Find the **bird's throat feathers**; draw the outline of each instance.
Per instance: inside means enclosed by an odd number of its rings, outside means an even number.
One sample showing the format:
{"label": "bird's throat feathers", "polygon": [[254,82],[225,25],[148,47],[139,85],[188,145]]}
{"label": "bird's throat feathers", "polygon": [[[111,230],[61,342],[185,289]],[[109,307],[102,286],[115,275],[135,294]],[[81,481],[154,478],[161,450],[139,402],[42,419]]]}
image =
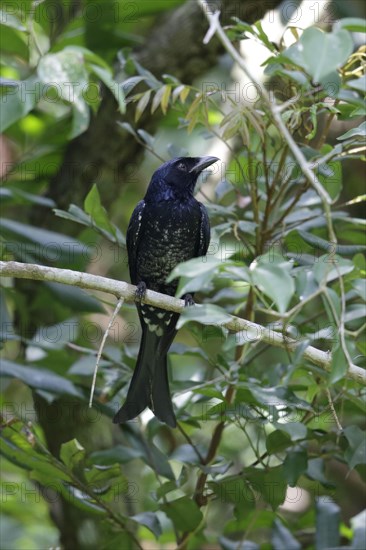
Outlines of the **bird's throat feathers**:
{"label": "bird's throat feathers", "polygon": [[169,182],[169,184],[164,180],[158,177],[153,177],[148,188],[144,199],[146,203],[154,203],[166,201],[173,201],[177,200],[181,201],[188,200],[193,198],[194,187],[196,182],[179,181],[175,182]]}

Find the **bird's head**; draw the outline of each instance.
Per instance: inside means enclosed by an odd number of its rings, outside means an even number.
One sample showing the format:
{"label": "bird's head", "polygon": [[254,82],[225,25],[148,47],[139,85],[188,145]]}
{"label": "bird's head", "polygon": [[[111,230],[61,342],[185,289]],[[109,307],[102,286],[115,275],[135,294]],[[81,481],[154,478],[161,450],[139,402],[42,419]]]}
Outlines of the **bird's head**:
{"label": "bird's head", "polygon": [[160,166],[153,175],[144,200],[153,202],[157,201],[166,200],[192,195],[199,175],[206,168],[219,160],[217,157],[208,156],[206,157],[179,157],[171,159]]}

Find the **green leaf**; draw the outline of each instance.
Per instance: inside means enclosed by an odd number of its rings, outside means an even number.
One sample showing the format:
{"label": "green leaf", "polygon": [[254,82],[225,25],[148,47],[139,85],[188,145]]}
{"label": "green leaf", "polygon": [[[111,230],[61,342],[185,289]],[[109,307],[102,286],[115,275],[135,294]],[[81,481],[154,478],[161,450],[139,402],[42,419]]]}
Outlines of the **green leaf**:
{"label": "green leaf", "polygon": [[73,44],[65,47],[63,51],[69,54],[77,54],[78,58],[82,57],[86,61],[95,65],[102,67],[106,70],[110,70],[108,63],[101,57],[94,52],[87,48]]}
{"label": "green leaf", "polygon": [[41,88],[39,79],[35,76],[31,76],[25,80],[18,83],[6,93],[2,95],[1,100],[0,132],[4,132],[9,127],[17,121],[25,116],[33,109],[40,99],[41,95],[40,89]]}
{"label": "green leaf", "polygon": [[141,454],[141,458],[153,471],[170,480],[176,480],[167,456],[165,452],[164,454],[151,440],[148,445],[139,433],[128,433],[128,439],[132,448]]}
{"label": "green leaf", "polygon": [[143,452],[136,449],[130,448],[123,445],[118,445],[110,449],[100,451],[96,451],[92,453],[89,457],[95,464],[108,465],[112,465],[116,463],[124,464],[129,462],[134,459],[143,457]]}
{"label": "green leaf", "polygon": [[28,202],[31,204],[35,204],[51,208],[55,206],[55,202],[52,199],[27,192],[17,188],[12,188],[14,189],[9,190],[12,196],[23,199],[22,204],[24,202]]}
{"label": "green leaf", "polygon": [[278,453],[288,448],[292,444],[290,436],[286,433],[280,430],[276,430],[268,435],[266,439],[266,449],[269,454],[273,454]]}
{"label": "green leaf", "polygon": [[353,271],[355,267],[352,261],[343,258],[334,254],[332,250],[328,255],[322,255],[314,265],[313,269],[313,273],[315,278],[318,283],[328,283],[344,275]]}
{"label": "green leaf", "polygon": [[354,289],[361,298],[363,300],[366,302],[366,280],[364,279],[354,279],[351,283]]}
{"label": "green leaf", "polygon": [[331,548],[335,548],[339,547],[340,539],[339,535],[340,519],[340,510],[339,506],[330,500],[329,497],[320,497],[316,504],[316,524],[315,545],[317,550],[328,550]]}
{"label": "green leaf", "polygon": [[85,468],[83,472],[86,482],[87,482],[88,492],[92,492],[97,495],[105,501],[109,502],[116,498],[117,495],[122,495],[127,498],[130,489],[128,481],[122,474],[118,463],[110,466],[93,465],[91,468]]}
{"label": "green leaf", "polygon": [[83,492],[78,488],[75,487],[70,484],[65,487],[66,491],[63,491],[62,494],[66,500],[67,500],[73,505],[83,510],[88,514],[94,514],[100,516],[105,516],[107,513],[105,509],[101,506],[89,495]]}
{"label": "green leaf", "polygon": [[152,103],[151,112],[154,113],[160,104],[163,114],[166,114],[169,102],[169,100],[171,92],[171,85],[166,84],[159,88],[155,95]]}
{"label": "green leaf", "polygon": [[320,458],[313,458],[308,461],[307,475],[310,479],[321,482],[325,486],[329,485],[329,482],[325,476],[325,472],[324,459]]}
{"label": "green leaf", "polygon": [[354,106],[349,106],[351,107],[351,111],[349,115],[350,118],[355,117],[363,116],[364,118],[366,115],[366,105],[364,106],[359,106],[355,108],[352,107]]}
{"label": "green leaf", "polygon": [[110,223],[108,215],[106,209],[102,206],[98,189],[94,183],[91,189],[85,199],[84,204],[84,208],[86,212],[90,215],[96,226],[116,236],[116,232],[114,226]]}
{"label": "green leaf", "polygon": [[285,501],[287,484],[284,477],[283,466],[277,466],[270,469],[260,469],[251,467],[246,469],[244,473],[245,477],[247,478],[255,492],[259,492],[265,502],[268,503],[274,511]]}
{"label": "green leaf", "polygon": [[84,475],[86,480],[90,483],[98,485],[120,477],[121,473],[120,466],[117,464],[107,465],[94,464],[89,468],[85,469]]}
{"label": "green leaf", "polygon": [[217,482],[210,482],[209,486],[213,491],[221,503],[222,502],[226,507],[229,503],[234,505],[234,515],[239,520],[247,516],[251,511],[255,509],[256,497],[248,484],[247,480],[243,477],[234,476],[230,476],[220,480]]}
{"label": "green leaf", "polygon": [[5,377],[16,378],[22,381],[29,386],[35,389],[40,389],[58,395],[71,395],[79,397],[82,397],[81,392],[75,387],[73,383],[65,378],[58,375],[47,369],[21,365],[3,358],[1,362],[0,376]]}
{"label": "green leaf", "polygon": [[365,33],[366,31],[366,20],[361,18],[353,17],[346,17],[337,21],[334,26],[337,30],[340,29],[346,29],[352,32],[360,32]]}
{"label": "green leaf", "polygon": [[114,80],[111,70],[104,68],[94,64],[90,64],[91,69],[105,85],[112,93],[117,101],[119,107],[120,113],[124,114],[126,110],[126,104],[125,97],[122,86],[118,82]]}
{"label": "green leaf", "polygon": [[74,50],[64,50],[59,52],[47,54],[41,57],[37,70],[40,80],[45,84],[49,86],[55,86],[61,98],[68,103],[77,105],[81,101],[83,91],[86,87],[88,82],[88,74],[85,67],[83,55],[79,52]]}
{"label": "green leaf", "polygon": [[177,291],[176,296],[180,297],[187,293],[192,293],[198,291],[203,291],[209,288],[210,283],[214,276],[218,268],[223,263],[218,259],[212,256],[208,256],[193,259],[179,264],[175,267],[166,280],[169,282],[179,277],[180,278]]}
{"label": "green leaf", "polygon": [[183,262],[179,263],[172,271],[168,277],[166,282],[170,282],[176,278],[183,276],[188,277],[196,277],[200,275],[206,274],[211,271],[216,269],[222,264],[222,260],[218,258],[211,256],[206,256],[204,257],[194,258],[190,260]]}
{"label": "green leaf", "polygon": [[343,140],[351,138],[359,138],[363,141],[366,136],[366,122],[362,122],[357,128],[353,128],[345,133],[338,137],[336,138],[339,140]]}
{"label": "green leaf", "polygon": [[90,227],[99,231],[105,238],[114,243],[116,243],[120,246],[124,248],[125,246],[125,238],[119,229],[119,228],[112,224],[113,229],[113,233],[110,232],[98,226],[96,226],[91,216],[87,214],[80,208],[73,204],[70,204],[68,212],[62,211],[63,210],[53,209],[56,215],[65,219]]}
{"label": "green leaf", "polygon": [[307,433],[307,427],[303,424],[299,422],[289,422],[281,423],[277,422],[275,424],[277,428],[287,433],[290,437],[292,442],[300,441],[301,440],[306,439]]}
{"label": "green leaf", "polygon": [[50,350],[61,349],[68,343],[74,341],[77,337],[79,325],[79,321],[75,319],[71,318],[55,325],[39,326],[31,340],[31,344],[37,346]]}
{"label": "green leaf", "polygon": [[209,289],[212,280],[214,276],[214,271],[212,270],[193,278],[181,276],[180,278],[176,294],[177,297],[181,297],[188,293],[193,293],[198,291],[203,292]]}
{"label": "green leaf", "polygon": [[69,208],[68,212],[56,208],[52,209],[56,216],[87,226],[90,225],[90,217],[80,208],[75,205],[71,204]]}
{"label": "green leaf", "polygon": [[73,138],[85,131],[88,127],[90,115],[88,107],[83,97],[83,91],[87,88],[88,82],[88,73],[86,69],[83,55],[78,49],[65,49],[59,52],[47,54],[41,57],[37,70],[39,78],[46,86],[55,88],[61,99],[73,106],[73,123],[70,137]]}
{"label": "green leaf", "polygon": [[203,519],[203,514],[195,502],[186,496],[184,496],[178,499],[161,505],[161,509],[169,518],[172,522],[175,528],[179,531],[194,531],[200,524]]}
{"label": "green leaf", "polygon": [[362,252],[366,250],[366,245],[340,245],[333,243],[307,232],[302,230],[298,230],[299,234],[304,241],[309,244],[315,248],[327,251],[331,253],[336,253],[342,255],[353,255],[359,252]]}
{"label": "green leaf", "polygon": [[0,24],[6,26],[16,29],[20,31],[25,31],[27,30],[25,26],[21,23],[20,19],[10,12],[11,10],[2,10],[1,8],[0,13]]}
{"label": "green leaf", "polygon": [[292,297],[295,291],[295,285],[294,280],[285,268],[278,264],[267,264],[260,262],[255,262],[251,264],[250,269],[253,284],[258,287],[261,291],[274,301],[280,313],[285,313]]}
{"label": "green leaf", "polygon": [[366,75],[362,75],[361,77],[347,81],[347,86],[354,89],[358,90],[359,92],[364,93],[366,88]]}
{"label": "green leaf", "polygon": [[125,130],[134,137],[136,138],[137,137],[137,133],[130,123],[125,122],[117,121],[118,126],[119,126]]}
{"label": "green leaf", "polygon": [[306,451],[290,451],[286,456],[283,465],[284,475],[290,487],[295,487],[299,477],[307,471],[308,464],[307,455]]}
{"label": "green leaf", "polygon": [[344,434],[349,444],[349,448],[345,451],[345,457],[347,461],[350,468],[353,469],[357,464],[366,464],[366,433],[357,426],[352,424],[344,429]]}
{"label": "green leaf", "polygon": [[[33,226],[9,219],[2,218],[0,221],[0,228],[5,236],[16,237],[11,249],[17,259],[24,261],[23,253],[24,249],[28,254],[47,261],[59,261],[64,263],[64,268],[67,265],[72,265],[81,260],[87,260],[89,256],[90,251],[89,247],[69,236]],[[34,244],[34,246],[22,246],[21,240]]]}
{"label": "green leaf", "polygon": [[313,139],[317,132],[317,123],[318,119],[317,112],[317,104],[316,106],[315,104],[311,106],[309,110],[310,118],[312,126],[312,130],[304,137],[308,140],[309,140]]}
{"label": "green leaf", "polygon": [[158,498],[158,499],[162,499],[166,495],[171,492],[176,490],[178,486],[177,482],[174,480],[173,482],[172,480],[164,483],[157,488],[156,494]]}
{"label": "green leaf", "polygon": [[[342,190],[342,167],[340,161],[332,161],[327,164],[322,164],[319,168],[319,172],[318,176],[319,180],[330,196],[334,201],[338,198]],[[330,149],[330,147],[324,145],[322,152],[327,153]]]}
{"label": "green leaf", "polygon": [[254,35],[258,34],[255,32],[255,28],[254,24],[253,26],[246,22],[241,20],[239,17],[235,16],[231,17],[236,23],[235,27],[234,27],[238,32],[247,33],[250,35]]}
{"label": "green leaf", "polygon": [[[137,85],[142,82],[146,80],[146,76],[133,76],[131,77],[130,77],[125,80],[120,84],[126,96],[128,96],[136,86]],[[127,123],[121,123],[120,121],[121,126],[123,124],[129,124]]]}
{"label": "green leaf", "polygon": [[331,371],[329,375],[329,384],[333,384],[338,381],[342,379],[346,374],[348,369],[347,362],[344,352],[339,344],[336,349],[332,351],[332,358]]}
{"label": "green leaf", "polygon": [[[311,76],[315,82],[322,82],[332,73],[343,65],[351,54],[353,49],[353,41],[348,31],[344,29],[336,30],[330,33],[326,33],[315,27],[306,28],[298,42],[289,47],[283,54],[298,65],[303,67]],[[319,52],[315,56],[314,52]]]}
{"label": "green leaf", "polygon": [[162,528],[158,517],[155,513],[151,512],[143,512],[129,517],[129,519],[136,523],[145,527],[151,531],[157,539],[162,533]]}
{"label": "green leaf", "polygon": [[[285,406],[291,409],[312,410],[312,407],[305,401],[298,398],[289,387],[284,387],[280,386],[276,387],[261,387],[252,383],[249,383],[245,385],[259,404],[272,407],[283,407]],[[282,430],[286,430],[286,424],[280,425]]]}
{"label": "green leaf", "polygon": [[256,29],[256,33],[258,37],[262,42],[267,49],[271,52],[277,52],[277,50],[273,43],[270,40],[267,35],[264,31],[262,27],[262,22],[259,20],[254,23],[253,28]]}
{"label": "green leaf", "polygon": [[176,460],[188,464],[200,464],[200,460],[197,454],[191,445],[184,444],[177,447],[171,455],[169,459]]}
{"label": "green leaf", "polygon": [[[69,474],[64,472],[58,466],[51,463],[43,459],[38,455],[35,461],[35,457],[33,457],[32,465],[33,467],[30,473],[30,477],[33,479],[37,479],[42,482],[43,481],[48,481],[49,479],[56,480],[68,481],[70,478]],[[23,466],[27,467],[27,459],[23,462]],[[56,486],[59,487],[61,484],[58,483]],[[17,456],[17,461],[19,458]],[[24,454],[23,457],[24,460]]]}
{"label": "green leaf", "polygon": [[50,289],[53,294],[65,305],[73,309],[74,312],[102,313],[106,312],[104,308],[99,301],[99,300],[82,289],[69,285],[58,283],[54,283],[44,282],[45,286]]}
{"label": "green leaf", "polygon": [[190,321],[197,321],[202,324],[211,325],[217,325],[221,326],[230,321],[231,317],[225,311],[225,310],[213,304],[206,304],[200,305],[189,306],[185,308],[181,314],[177,324],[178,329],[182,327],[185,324]]}
{"label": "green leaf", "polygon": [[145,454],[142,457],[145,463],[149,465],[154,471],[168,479],[175,479],[173,471],[166,455],[155,445],[150,442],[149,447]]}
{"label": "green leaf", "polygon": [[151,90],[149,90],[143,94],[138,102],[136,107],[135,118],[135,122],[137,122],[141,117],[149,102],[151,93]]}
{"label": "green leaf", "polygon": [[138,129],[137,132],[138,136],[143,139],[144,142],[153,149],[154,145],[155,138],[150,134],[144,130],[140,129]]}
{"label": "green leaf", "polygon": [[82,133],[85,132],[89,125],[90,119],[90,111],[88,106],[84,100],[81,98],[78,102],[73,104],[72,107],[73,118],[72,119],[72,126],[70,134],[70,140],[76,137]]}
{"label": "green leaf", "polygon": [[72,471],[85,457],[85,450],[75,438],[63,444],[62,443],[60,453],[60,457],[63,463]]}
{"label": "green leaf", "polygon": [[20,431],[23,427],[23,424],[19,422],[11,427],[5,427],[2,431],[0,442],[0,452],[11,462],[21,467],[31,471],[34,477],[34,472],[39,472],[39,477],[43,480],[48,480],[50,476],[54,480],[71,481],[70,475],[57,466],[57,460],[54,465],[50,454],[38,452],[36,449],[33,438]]}

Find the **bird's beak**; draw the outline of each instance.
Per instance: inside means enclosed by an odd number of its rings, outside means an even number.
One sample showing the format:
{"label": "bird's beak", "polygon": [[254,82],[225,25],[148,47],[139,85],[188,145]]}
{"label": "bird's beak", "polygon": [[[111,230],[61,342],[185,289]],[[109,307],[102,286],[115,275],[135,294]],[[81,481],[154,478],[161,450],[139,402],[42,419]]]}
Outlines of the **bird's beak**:
{"label": "bird's beak", "polygon": [[215,157],[208,156],[206,157],[198,157],[196,163],[193,167],[189,172],[191,173],[195,173],[199,174],[201,172],[206,168],[216,162],[220,160],[219,158]]}

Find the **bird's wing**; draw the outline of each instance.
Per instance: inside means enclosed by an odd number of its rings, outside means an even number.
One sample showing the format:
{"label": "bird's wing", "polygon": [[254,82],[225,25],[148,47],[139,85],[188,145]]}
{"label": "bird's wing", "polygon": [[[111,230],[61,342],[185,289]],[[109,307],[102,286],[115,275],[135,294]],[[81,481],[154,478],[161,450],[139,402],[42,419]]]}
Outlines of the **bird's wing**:
{"label": "bird's wing", "polygon": [[140,238],[143,231],[144,223],[144,215],[145,201],[141,200],[137,205],[132,214],[127,231],[126,236],[126,241],[128,256],[130,276],[132,284],[137,284],[136,262],[137,254],[139,243]]}
{"label": "bird's wing", "polygon": [[200,210],[201,214],[201,220],[200,227],[198,244],[196,256],[204,256],[207,252],[210,241],[210,224],[208,216],[207,211],[203,204],[199,203]]}

